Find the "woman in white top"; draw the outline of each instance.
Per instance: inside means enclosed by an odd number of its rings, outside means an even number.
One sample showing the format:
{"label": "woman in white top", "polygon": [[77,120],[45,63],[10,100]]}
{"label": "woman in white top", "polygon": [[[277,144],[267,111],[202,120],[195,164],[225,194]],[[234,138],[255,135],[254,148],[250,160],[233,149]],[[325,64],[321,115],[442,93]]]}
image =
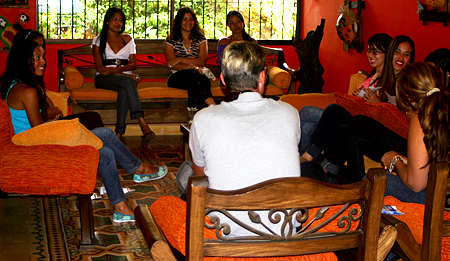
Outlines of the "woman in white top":
{"label": "woman in white top", "polygon": [[117,106],[117,120],[115,132],[120,140],[126,129],[126,117],[129,108],[131,119],[138,119],[143,134],[142,138],[148,140],[154,137],[155,133],[151,131],[143,117],[144,116],[136,86],[140,79],[138,75],[132,73],[131,71],[136,69],[136,47],[133,38],[129,35],[124,33],[126,19],[122,10],[118,8],[113,7],[107,10],[103,23],[101,34],[93,39],[92,45],[94,60],[98,74],[95,78],[95,84],[97,88],[118,91]]}

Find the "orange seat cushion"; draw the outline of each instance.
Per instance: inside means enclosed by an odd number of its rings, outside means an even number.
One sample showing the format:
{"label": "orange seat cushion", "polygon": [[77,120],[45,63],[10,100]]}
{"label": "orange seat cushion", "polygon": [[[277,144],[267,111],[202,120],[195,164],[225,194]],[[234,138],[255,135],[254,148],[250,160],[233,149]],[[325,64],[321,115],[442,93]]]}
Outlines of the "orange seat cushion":
{"label": "orange seat cushion", "polygon": [[[169,243],[184,255],[185,253],[186,218],[186,202],[174,196],[163,196],[154,202],[149,208],[156,222],[163,232]],[[267,261],[292,261],[299,260],[306,261],[321,260],[325,261],[332,260],[338,260],[334,253],[330,252],[331,253],[325,253],[309,255],[299,256],[273,257],[261,258],[234,258],[212,257],[203,258],[204,260],[213,261],[237,261],[241,260],[252,261],[262,260]],[[217,238],[215,235],[215,231],[210,229],[204,228],[204,238]]]}
{"label": "orange seat cushion", "polygon": [[[403,215],[396,215],[395,217],[403,222],[407,224],[411,232],[418,244],[422,245],[423,235],[423,223],[424,217],[425,205],[421,204],[413,203],[408,203],[402,202],[395,198],[396,197],[388,196],[384,198],[384,205],[389,205],[396,206],[398,210],[404,213]],[[443,237],[441,252],[441,260],[450,260],[450,237]],[[444,221],[450,221],[450,213],[446,211],[444,213]]]}

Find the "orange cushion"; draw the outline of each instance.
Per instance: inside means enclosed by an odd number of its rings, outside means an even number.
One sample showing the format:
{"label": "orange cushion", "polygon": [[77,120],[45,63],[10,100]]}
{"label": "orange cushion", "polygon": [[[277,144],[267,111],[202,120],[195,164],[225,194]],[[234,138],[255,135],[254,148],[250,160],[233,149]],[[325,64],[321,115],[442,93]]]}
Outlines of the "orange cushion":
{"label": "orange cushion", "polygon": [[366,101],[362,98],[351,95],[345,94],[336,93],[336,98],[337,104],[345,108],[350,114],[354,116],[359,115],[364,115],[370,117],[370,114],[365,105]]}
{"label": "orange cushion", "polygon": [[[425,205],[421,204],[413,203],[408,203],[402,202],[395,198],[396,197],[388,196],[384,198],[384,205],[389,205],[396,206],[399,210],[405,214],[394,216],[398,219],[407,224],[411,232],[418,244],[422,245],[423,235],[423,223],[424,217]],[[450,237],[443,237],[441,253],[441,260],[450,260]],[[446,211],[444,213],[444,221],[450,221],[450,213]]]}
{"label": "orange cushion", "polygon": [[405,114],[396,107],[396,106],[389,103],[382,102],[380,103],[366,103],[366,108],[371,116],[371,117],[384,125],[397,134],[403,137],[403,138],[407,138],[409,125],[410,121]]}
{"label": "orange cushion", "polygon": [[280,100],[290,104],[294,107],[299,111],[305,106],[315,106],[324,109],[329,105],[336,102],[336,97],[334,93],[329,93],[325,94],[319,93],[306,93],[304,94],[289,94],[281,96]]}
{"label": "orange cushion", "polygon": [[376,120],[397,134],[403,137],[403,138],[407,138],[408,131],[409,125],[409,120],[404,113],[401,112],[396,106],[389,103],[382,102],[378,103],[371,103],[367,102],[363,99],[352,95],[342,94],[336,93],[336,97],[337,103],[346,109],[352,116],[358,115],[362,115],[370,117]]}
{"label": "orange cushion", "polygon": [[[163,232],[169,243],[184,255],[185,253],[186,218],[186,203],[177,197],[171,196],[163,196],[154,202],[149,208],[156,222]],[[230,258],[208,257],[203,260],[216,261],[228,261],[226,260],[235,261],[243,260],[254,261],[261,260],[268,261],[272,260],[281,261],[288,261],[301,260],[305,261],[322,260],[337,260],[337,257],[332,252],[328,253],[324,253],[311,255],[283,257],[257,258]],[[204,238],[217,238],[215,235],[215,231],[210,229],[204,228]]]}

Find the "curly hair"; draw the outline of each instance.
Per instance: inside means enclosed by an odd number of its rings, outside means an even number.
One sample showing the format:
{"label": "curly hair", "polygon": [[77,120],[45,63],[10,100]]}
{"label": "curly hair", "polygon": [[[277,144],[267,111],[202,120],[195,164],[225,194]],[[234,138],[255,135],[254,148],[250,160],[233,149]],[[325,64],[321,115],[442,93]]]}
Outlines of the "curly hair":
{"label": "curly hair", "polygon": [[405,42],[410,44],[412,50],[409,63],[413,63],[415,59],[415,46],[413,41],[410,37],[402,35],[394,37],[390,43],[388,50],[385,57],[384,65],[380,80],[380,85],[378,85],[382,87],[381,92],[380,101],[387,101],[387,95],[384,93],[386,92],[391,95],[395,95],[395,82],[396,76],[394,71],[393,62],[394,55],[397,49],[400,44]]}
{"label": "curly hair", "polygon": [[195,23],[191,31],[190,35],[190,39],[201,39],[205,37],[204,32],[201,28],[193,9],[189,7],[183,7],[178,10],[178,11],[174,19],[173,26],[170,34],[168,38],[170,40],[178,41],[182,39],[181,26],[183,18],[186,13],[190,13],[194,19]]}
{"label": "curly hair", "polygon": [[424,167],[435,161],[443,161],[450,162],[450,145],[448,142],[450,139],[450,120],[449,116],[450,104],[450,94],[444,84],[444,77],[440,69],[427,63],[418,62],[407,65],[399,74],[396,85],[397,93],[397,104],[401,110],[405,110],[412,109],[417,112],[420,125],[424,134],[424,143],[426,147],[428,155],[428,162]]}
{"label": "curly hair", "polygon": [[39,106],[41,110],[41,115],[43,119],[47,119],[47,109],[49,105],[46,100],[45,88],[43,78],[43,76],[37,76],[35,73],[34,60],[34,56],[33,54],[36,47],[38,47],[38,43],[31,41],[20,41],[13,45],[12,46],[6,62],[6,69],[0,80],[2,81],[1,90],[1,98],[6,99],[7,94],[13,81],[18,80],[23,83],[28,85],[36,90],[39,98]]}
{"label": "curly hair", "polygon": [[115,7],[111,7],[106,11],[105,16],[103,22],[102,29],[100,35],[100,42],[99,49],[102,59],[106,59],[105,51],[106,47],[108,33],[109,25],[108,27],[108,22],[113,18],[114,14],[119,13],[122,15],[123,19],[123,23],[122,27],[119,31],[119,34],[123,33],[125,29],[126,22],[126,18],[124,12],[119,8]]}

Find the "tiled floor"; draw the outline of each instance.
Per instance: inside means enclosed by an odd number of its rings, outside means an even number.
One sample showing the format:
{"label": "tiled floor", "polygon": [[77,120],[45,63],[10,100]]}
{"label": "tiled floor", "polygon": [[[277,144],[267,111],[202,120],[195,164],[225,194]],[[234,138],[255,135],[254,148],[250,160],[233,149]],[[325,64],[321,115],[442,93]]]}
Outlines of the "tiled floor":
{"label": "tiled floor", "polygon": [[[75,260],[152,260],[145,242],[138,227],[133,224],[111,225],[112,210],[107,199],[94,201],[94,209],[96,232],[96,250],[80,252],[77,246],[79,239],[77,224],[79,220],[76,204],[76,198],[66,197],[58,199],[61,208],[62,220],[67,241],[60,244],[49,243],[55,237],[47,238],[46,226],[50,223],[45,221],[42,209],[48,204],[41,197],[9,195],[0,199],[0,261],[7,260],[50,260],[50,255],[55,260],[65,260],[64,251],[59,251],[65,247],[64,243],[68,245],[67,257]],[[133,207],[141,203],[150,204],[158,197],[165,194],[169,194],[179,196],[180,192],[174,181],[174,175],[182,161],[182,135],[158,135],[147,143],[137,136],[124,136],[124,142],[131,151],[142,160],[154,164],[165,164],[169,169],[169,174],[163,179],[156,181],[137,184],[129,179],[132,175],[127,174],[119,167],[123,186],[129,186],[135,188],[137,192],[128,196],[128,203]],[[59,249],[54,249],[48,246],[55,246]]]}

